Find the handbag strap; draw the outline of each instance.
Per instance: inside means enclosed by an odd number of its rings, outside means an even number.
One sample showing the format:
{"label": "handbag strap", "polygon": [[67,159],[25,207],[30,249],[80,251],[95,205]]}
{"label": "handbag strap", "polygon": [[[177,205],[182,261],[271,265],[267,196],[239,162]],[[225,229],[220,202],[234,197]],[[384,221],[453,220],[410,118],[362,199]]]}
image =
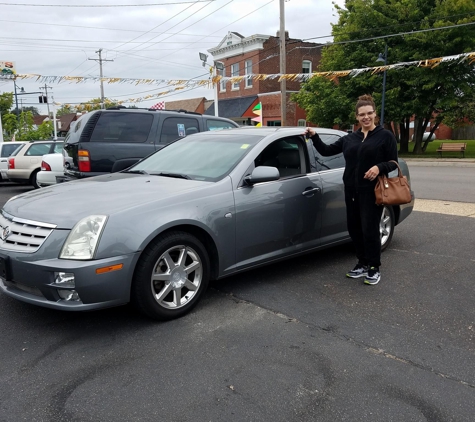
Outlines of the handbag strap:
{"label": "handbag strap", "polygon": [[402,171],[397,161],[393,160],[388,161],[391,162],[395,163],[398,169],[398,177],[402,177]]}

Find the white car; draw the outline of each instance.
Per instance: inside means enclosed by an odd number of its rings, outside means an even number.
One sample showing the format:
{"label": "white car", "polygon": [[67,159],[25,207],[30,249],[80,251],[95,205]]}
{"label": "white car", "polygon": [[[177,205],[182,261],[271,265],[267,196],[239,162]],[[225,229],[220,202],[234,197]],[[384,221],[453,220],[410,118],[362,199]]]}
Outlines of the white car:
{"label": "white car", "polygon": [[32,185],[35,189],[39,187],[37,180],[37,176],[41,169],[41,163],[43,155],[54,153],[61,153],[63,150],[63,146],[64,142],[55,140],[40,140],[36,141],[31,141],[26,143],[21,147],[15,150],[8,159],[8,165],[7,176],[10,181],[17,183]]}
{"label": "white car", "polygon": [[36,177],[39,188],[57,184],[56,176],[63,176],[64,172],[63,163],[63,153],[50,153],[52,154],[47,154],[42,157],[41,168],[39,172]]}
{"label": "white car", "polygon": [[25,144],[25,142],[18,142],[12,141],[14,142],[4,142],[0,143],[0,180],[8,180],[7,174],[8,166],[8,157],[17,149]]}

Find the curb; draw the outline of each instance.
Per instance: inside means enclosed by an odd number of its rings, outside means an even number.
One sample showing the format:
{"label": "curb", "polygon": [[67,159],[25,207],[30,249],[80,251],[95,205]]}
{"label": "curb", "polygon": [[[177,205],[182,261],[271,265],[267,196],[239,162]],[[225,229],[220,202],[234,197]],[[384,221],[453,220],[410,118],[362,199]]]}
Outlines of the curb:
{"label": "curb", "polygon": [[475,159],[434,159],[430,158],[426,159],[411,158],[407,158],[401,157],[409,166],[414,166],[429,167],[433,166],[454,167],[475,167]]}

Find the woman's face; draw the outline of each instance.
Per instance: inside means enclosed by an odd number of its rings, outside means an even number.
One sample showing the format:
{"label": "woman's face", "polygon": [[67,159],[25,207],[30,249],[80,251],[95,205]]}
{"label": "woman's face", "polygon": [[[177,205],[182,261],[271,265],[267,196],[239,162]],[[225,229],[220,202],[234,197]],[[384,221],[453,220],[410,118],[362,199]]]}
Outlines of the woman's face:
{"label": "woman's face", "polygon": [[376,117],[376,113],[374,109],[371,105],[367,105],[358,108],[357,119],[363,129],[370,130],[374,129],[375,125],[374,121]]}

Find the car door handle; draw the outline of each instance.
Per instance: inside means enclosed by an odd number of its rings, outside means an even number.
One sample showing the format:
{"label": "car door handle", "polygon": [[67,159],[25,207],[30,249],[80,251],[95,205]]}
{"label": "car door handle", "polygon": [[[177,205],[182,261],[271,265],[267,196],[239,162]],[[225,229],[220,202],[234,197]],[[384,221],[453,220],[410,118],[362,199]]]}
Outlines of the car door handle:
{"label": "car door handle", "polygon": [[302,191],[302,195],[307,196],[311,196],[316,193],[321,191],[322,190],[318,187],[314,188],[312,188],[308,189],[303,192]]}

